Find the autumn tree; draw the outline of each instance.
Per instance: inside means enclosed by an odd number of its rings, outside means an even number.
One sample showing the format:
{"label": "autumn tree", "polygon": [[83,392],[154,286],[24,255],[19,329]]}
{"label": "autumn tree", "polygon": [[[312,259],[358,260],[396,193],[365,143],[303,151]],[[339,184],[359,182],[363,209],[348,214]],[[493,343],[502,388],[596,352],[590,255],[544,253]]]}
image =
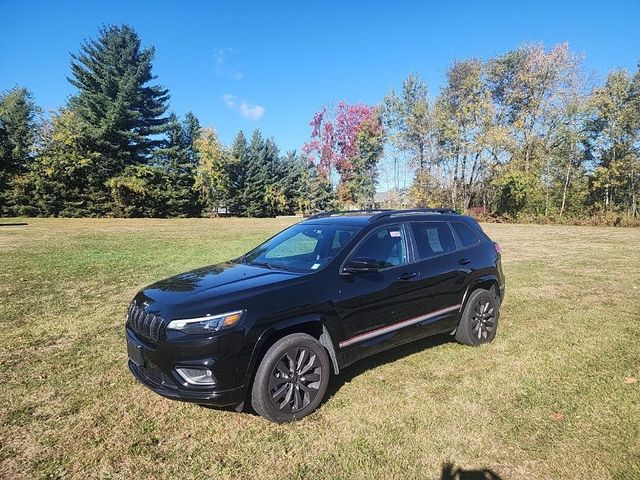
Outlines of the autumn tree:
{"label": "autumn tree", "polygon": [[587,126],[590,134],[588,151],[595,164],[592,180],[595,206],[607,211],[612,210],[625,210],[631,215],[635,216],[639,213],[637,206],[640,184],[640,67],[633,78],[625,69],[609,73],[604,86],[595,90],[591,98],[592,114]]}
{"label": "autumn tree", "polygon": [[217,216],[221,208],[226,208],[229,197],[230,185],[229,167],[231,160],[229,152],[220,142],[215,131],[210,128],[201,129],[195,143],[198,160],[195,188],[200,192],[200,197],[205,206],[205,213],[211,216]]}
{"label": "autumn tree", "polygon": [[375,189],[375,182],[377,175],[377,165],[382,154],[383,144],[383,130],[376,108],[361,104],[350,105],[339,101],[336,111],[332,112],[326,107],[314,115],[310,124],[312,128],[311,138],[303,147],[303,154],[318,166],[318,171],[330,181],[332,172],[336,172],[339,178],[337,189],[339,202],[350,204],[364,204],[371,200],[371,188]]}
{"label": "autumn tree", "polygon": [[427,85],[419,76],[411,74],[404,81],[399,95],[393,89],[383,100],[381,108],[383,122],[392,146],[408,159],[408,165],[414,172],[413,184],[410,190],[413,202],[416,206],[425,207],[439,201],[430,196],[437,184],[435,168],[437,163],[434,113],[429,99]]}
{"label": "autumn tree", "polygon": [[16,182],[15,200],[19,213],[28,215],[49,216],[90,216],[103,215],[108,212],[104,208],[109,201],[101,176],[96,174],[103,159],[100,153],[92,150],[86,125],[75,111],[63,109],[53,115],[52,120],[41,127],[40,143],[35,160],[30,164],[29,171]]}
{"label": "autumn tree", "polygon": [[490,152],[494,110],[491,95],[486,82],[484,64],[478,60],[473,59],[454,63],[447,71],[447,82],[436,102],[435,109],[435,120],[440,159],[449,176],[448,187],[451,207],[469,208],[472,198],[480,193],[478,188],[487,176],[487,168],[492,159]]}

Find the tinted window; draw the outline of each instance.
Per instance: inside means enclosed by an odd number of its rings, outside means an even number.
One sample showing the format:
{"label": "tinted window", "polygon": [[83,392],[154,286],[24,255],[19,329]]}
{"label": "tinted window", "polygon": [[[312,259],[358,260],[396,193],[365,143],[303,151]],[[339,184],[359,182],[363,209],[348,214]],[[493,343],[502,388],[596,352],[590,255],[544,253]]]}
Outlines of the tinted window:
{"label": "tinted window", "polygon": [[418,258],[423,259],[449,252],[454,251],[456,247],[452,232],[447,223],[443,222],[417,222],[411,224],[416,243]]}
{"label": "tinted window", "polygon": [[314,271],[323,267],[342,250],[351,237],[357,233],[358,227],[338,227],[330,225],[297,224],[281,232],[274,237],[242,257],[241,261],[250,264],[301,271]]}
{"label": "tinted window", "polygon": [[406,241],[403,229],[400,225],[392,225],[377,230],[368,237],[352,254],[351,258],[373,258],[378,262],[379,268],[385,268],[404,264],[408,262]]}
{"label": "tinted window", "polygon": [[478,238],[472,230],[466,225],[462,223],[458,222],[453,222],[452,226],[461,241],[463,247],[468,247],[474,245],[479,242]]}
{"label": "tinted window", "polygon": [[288,238],[281,243],[277,245],[272,249],[264,254],[264,258],[271,259],[279,259],[301,255],[308,254],[315,252],[318,242],[318,237],[309,236],[308,232],[300,232]]}

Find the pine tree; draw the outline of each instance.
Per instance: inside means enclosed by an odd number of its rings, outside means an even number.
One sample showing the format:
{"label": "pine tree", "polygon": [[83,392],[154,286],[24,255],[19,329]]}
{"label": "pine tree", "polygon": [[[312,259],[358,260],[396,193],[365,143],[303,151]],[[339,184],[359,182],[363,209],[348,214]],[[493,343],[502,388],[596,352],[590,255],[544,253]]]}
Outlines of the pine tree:
{"label": "pine tree", "polygon": [[229,173],[229,195],[228,210],[231,215],[240,216],[246,216],[246,208],[243,196],[246,174],[246,170],[248,163],[248,144],[243,131],[239,131],[231,148],[228,175]]}
{"label": "pine tree", "polygon": [[[181,124],[175,114],[170,114],[164,145],[155,152],[156,163],[163,169],[166,179],[162,177],[163,181],[167,180],[169,188],[166,193],[167,201],[166,209],[169,216],[194,216],[200,213],[201,207],[195,187],[197,156],[192,140],[188,136],[193,134],[191,130],[186,129],[190,126],[184,123]],[[162,178],[157,176],[153,178]]]}
{"label": "pine tree", "polygon": [[195,143],[200,133],[201,127],[200,122],[193,112],[187,112],[182,123],[182,145],[186,152],[190,163],[195,165],[197,162],[197,156],[195,147]]}
{"label": "pine tree", "polygon": [[38,111],[31,94],[26,88],[16,87],[0,95],[0,214],[8,213],[9,203],[9,192],[12,181],[16,175],[25,172],[30,162],[35,136],[35,118]]}
{"label": "pine tree", "polygon": [[265,141],[265,152],[263,170],[263,175],[265,182],[265,197],[264,195],[265,208],[264,215],[273,217],[286,211],[287,205],[287,199],[283,181],[285,174],[277,146],[274,139],[270,138]]}
{"label": "pine tree", "polygon": [[300,197],[299,199],[302,181],[309,175],[305,175],[306,171],[302,163],[302,160],[295,151],[288,151],[280,163],[280,176],[283,192],[286,202],[282,213],[290,215],[302,210],[300,207]]}
{"label": "pine tree", "polygon": [[118,174],[127,166],[146,162],[154,149],[163,143],[157,136],[167,131],[168,119],[162,116],[167,109],[168,91],[159,85],[148,85],[155,78],[152,73],[153,47],[142,48],[139,36],[129,25],[103,27],[99,30],[99,38],[84,43],[79,54],[73,55],[71,64],[72,76],[67,80],[80,91],[70,100],[70,106],[88,125],[93,150],[102,154],[104,160],[99,173],[105,179]]}
{"label": "pine tree", "polygon": [[308,171],[309,185],[308,189],[309,193],[308,213],[312,213],[331,210],[335,208],[337,200],[336,193],[332,188],[330,180],[322,173],[318,169],[313,163],[309,162],[307,167]]}
{"label": "pine tree", "polygon": [[270,212],[265,199],[268,182],[267,153],[267,146],[258,128],[253,132],[252,137],[247,149],[247,160],[244,184],[242,191],[242,197],[244,205],[244,215],[251,217],[263,217],[268,216]]}

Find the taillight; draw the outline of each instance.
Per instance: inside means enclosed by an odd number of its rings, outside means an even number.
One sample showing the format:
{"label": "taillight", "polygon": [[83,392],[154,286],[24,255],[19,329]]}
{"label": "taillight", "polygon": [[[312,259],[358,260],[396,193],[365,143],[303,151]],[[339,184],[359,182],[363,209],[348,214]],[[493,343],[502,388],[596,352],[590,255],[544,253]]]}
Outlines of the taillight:
{"label": "taillight", "polygon": [[500,254],[502,249],[501,248],[500,244],[496,242],[493,242],[496,253]]}

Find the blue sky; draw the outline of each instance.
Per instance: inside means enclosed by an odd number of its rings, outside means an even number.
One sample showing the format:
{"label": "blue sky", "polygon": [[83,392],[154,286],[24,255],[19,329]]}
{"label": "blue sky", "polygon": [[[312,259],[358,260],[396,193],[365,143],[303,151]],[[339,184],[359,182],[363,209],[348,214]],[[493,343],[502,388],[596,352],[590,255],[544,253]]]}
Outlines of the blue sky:
{"label": "blue sky", "polygon": [[20,84],[30,88],[39,104],[47,110],[62,106],[73,90],[64,77],[69,74],[69,53],[77,52],[83,39],[94,37],[100,24],[129,23],[140,33],[144,44],[156,46],[155,72],[159,82],[171,90],[171,109],[180,115],[192,109],[204,125],[216,127],[224,142],[230,143],[239,129],[249,132],[258,126],[266,135],[274,137],[283,150],[299,148],[309,134],[308,120],[322,105],[343,99],[349,102],[377,103],[391,87],[398,87],[409,72],[422,74],[434,95],[442,83],[445,70],[453,60],[471,57],[488,58],[527,42],[543,42],[547,47],[566,40],[573,51],[584,54],[586,67],[602,78],[610,68],[625,67],[634,70],[640,57],[640,1],[578,2],[545,1],[527,2],[377,2],[290,2],[280,1],[244,2],[166,2],[158,1],[58,2],[0,1],[0,91]]}

